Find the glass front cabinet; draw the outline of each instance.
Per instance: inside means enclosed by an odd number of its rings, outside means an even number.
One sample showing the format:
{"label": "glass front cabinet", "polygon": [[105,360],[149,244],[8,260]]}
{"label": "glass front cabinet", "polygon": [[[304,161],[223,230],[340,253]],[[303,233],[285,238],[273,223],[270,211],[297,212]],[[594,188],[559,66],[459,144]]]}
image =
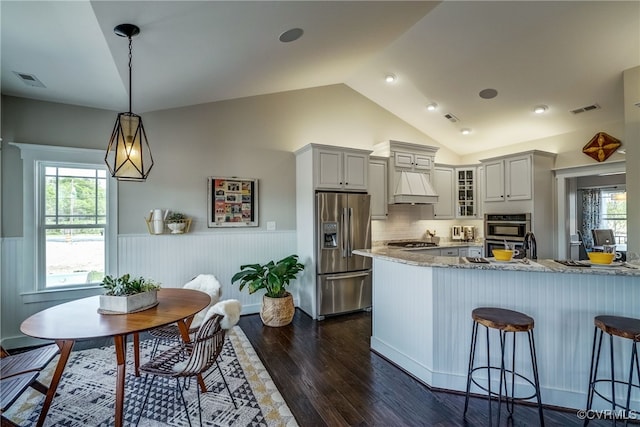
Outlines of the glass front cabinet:
{"label": "glass front cabinet", "polygon": [[456,217],[470,218],[478,216],[476,190],[476,168],[456,168]]}

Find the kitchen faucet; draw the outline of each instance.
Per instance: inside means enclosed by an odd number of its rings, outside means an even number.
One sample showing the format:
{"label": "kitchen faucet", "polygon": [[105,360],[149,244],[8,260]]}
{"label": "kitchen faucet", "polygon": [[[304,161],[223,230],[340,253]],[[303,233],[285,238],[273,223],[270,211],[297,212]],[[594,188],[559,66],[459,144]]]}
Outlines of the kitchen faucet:
{"label": "kitchen faucet", "polygon": [[524,237],[523,249],[525,252],[525,257],[532,259],[537,259],[537,248],[536,239],[534,233],[528,230]]}

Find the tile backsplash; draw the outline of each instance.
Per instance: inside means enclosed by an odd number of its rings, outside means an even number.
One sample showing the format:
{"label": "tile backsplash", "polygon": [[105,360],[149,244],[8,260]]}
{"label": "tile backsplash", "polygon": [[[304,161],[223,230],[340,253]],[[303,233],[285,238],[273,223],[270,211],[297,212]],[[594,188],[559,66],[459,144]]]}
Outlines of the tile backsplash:
{"label": "tile backsplash", "polygon": [[378,242],[390,240],[415,239],[421,239],[425,237],[426,230],[436,231],[436,236],[440,237],[442,242],[450,241],[451,233],[451,226],[456,225],[470,225],[476,227],[476,237],[482,237],[483,231],[483,220],[473,220],[465,219],[433,220],[433,207],[429,205],[410,205],[398,204],[388,206],[388,216],[386,220],[372,220],[372,241],[374,245]]}

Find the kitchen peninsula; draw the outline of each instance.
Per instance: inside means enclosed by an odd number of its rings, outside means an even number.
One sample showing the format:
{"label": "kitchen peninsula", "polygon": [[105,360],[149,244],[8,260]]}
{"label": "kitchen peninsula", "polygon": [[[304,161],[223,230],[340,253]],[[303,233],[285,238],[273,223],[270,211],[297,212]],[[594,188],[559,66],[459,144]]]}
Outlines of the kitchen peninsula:
{"label": "kitchen peninsula", "polygon": [[[535,335],[543,404],[572,408],[585,407],[594,326],[593,317],[603,314],[640,318],[640,269],[625,267],[567,267],[552,260],[518,261],[507,263],[472,263],[463,257],[430,256],[420,252],[382,246],[367,250],[357,250],[353,253],[373,258],[373,291],[371,348],[424,383],[434,388],[465,391],[472,323],[471,311],[480,306],[503,307],[523,312],[535,318]],[[519,366],[529,366],[528,352],[523,345],[518,348],[516,359]],[[620,350],[620,361],[616,360],[618,367],[628,367],[628,353]],[[480,364],[485,364],[487,355],[480,343],[477,355]],[[632,406],[638,407],[640,396],[634,394]],[[523,386],[519,394],[527,393],[529,389]],[[607,406],[597,399],[594,405]],[[480,393],[480,389],[472,388],[472,392]]]}

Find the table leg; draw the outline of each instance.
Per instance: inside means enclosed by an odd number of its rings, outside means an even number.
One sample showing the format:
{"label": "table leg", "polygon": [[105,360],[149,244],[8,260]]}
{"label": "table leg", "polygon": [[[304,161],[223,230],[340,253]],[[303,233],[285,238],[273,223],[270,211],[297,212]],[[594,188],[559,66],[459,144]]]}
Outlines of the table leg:
{"label": "table leg", "polygon": [[136,331],[133,335],[134,358],[135,376],[138,377],[140,376],[139,369],[140,363],[139,342],[140,344],[139,335]]}
{"label": "table leg", "polygon": [[57,340],[56,343],[60,349],[60,357],[56,366],[53,377],[49,386],[45,399],[37,424],[38,427],[43,426],[49,409],[57,390],[61,378],[75,341],[73,340]]}
{"label": "table leg", "polygon": [[115,416],[115,427],[121,427],[123,424],[124,389],[125,381],[126,355],[126,335],[116,335],[114,338],[117,366],[116,389]]}
{"label": "table leg", "polygon": [[[183,342],[187,343],[190,342],[189,327],[192,321],[194,316],[190,317],[177,322],[182,338]],[[199,386],[200,386],[201,392],[206,393],[207,391],[202,375],[199,374],[197,377]]]}

